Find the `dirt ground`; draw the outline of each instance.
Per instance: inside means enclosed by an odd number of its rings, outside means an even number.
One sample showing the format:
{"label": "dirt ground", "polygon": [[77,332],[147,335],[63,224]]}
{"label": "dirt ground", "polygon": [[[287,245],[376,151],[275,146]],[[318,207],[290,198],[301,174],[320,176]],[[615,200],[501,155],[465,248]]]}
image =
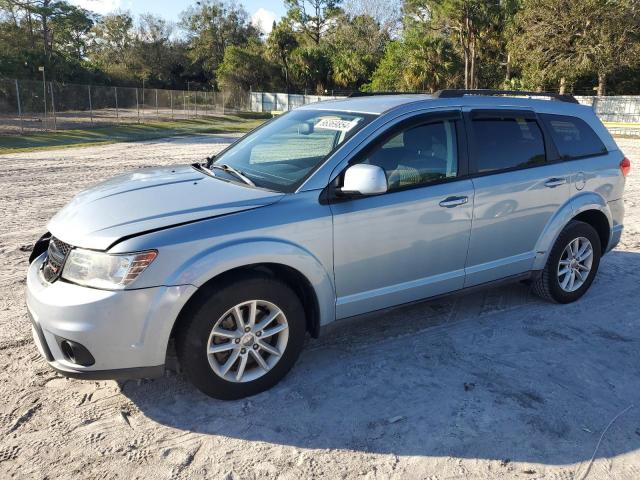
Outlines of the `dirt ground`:
{"label": "dirt ground", "polygon": [[47,367],[33,344],[24,304],[25,275],[29,246],[43,233],[46,221],[81,189],[120,172],[150,165],[193,162],[221,148],[230,138],[212,135],[168,140],[0,156],[0,257],[4,265],[0,272],[0,478],[125,478],[301,479],[312,478],[415,479],[490,478],[547,479],[640,479],[640,173],[640,141],[618,140],[634,167],[626,189],[626,228],[621,245],[603,259],[597,279],[588,294],[577,303],[561,306],[541,302],[521,284],[447,298],[338,326],[316,341],[310,341],[298,364],[281,384],[267,392],[243,401],[221,402],[204,397],[175,372],[153,381],[81,381],[64,379]]}

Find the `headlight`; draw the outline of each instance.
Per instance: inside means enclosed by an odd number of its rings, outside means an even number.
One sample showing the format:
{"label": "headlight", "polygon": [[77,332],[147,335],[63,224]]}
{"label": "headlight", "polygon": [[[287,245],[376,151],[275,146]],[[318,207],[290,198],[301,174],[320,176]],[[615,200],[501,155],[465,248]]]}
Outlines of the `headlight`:
{"label": "headlight", "polygon": [[95,288],[112,290],[123,289],[130,284],[150,265],[157,255],[157,251],[150,251],[127,254],[111,254],[81,249],[71,249],[63,269],[62,278],[78,284]]}

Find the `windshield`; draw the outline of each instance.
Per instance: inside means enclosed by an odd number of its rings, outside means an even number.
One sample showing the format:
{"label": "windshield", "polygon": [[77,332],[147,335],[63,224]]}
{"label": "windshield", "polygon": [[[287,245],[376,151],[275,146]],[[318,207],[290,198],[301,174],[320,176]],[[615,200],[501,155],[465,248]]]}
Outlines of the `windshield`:
{"label": "windshield", "polygon": [[[348,138],[374,118],[372,115],[354,113],[312,110],[296,110],[280,116],[252,133],[225,151],[215,160],[214,165],[231,167],[250,179],[257,186],[284,192],[293,192],[323,160]],[[217,168],[216,175],[231,175],[231,173]]]}

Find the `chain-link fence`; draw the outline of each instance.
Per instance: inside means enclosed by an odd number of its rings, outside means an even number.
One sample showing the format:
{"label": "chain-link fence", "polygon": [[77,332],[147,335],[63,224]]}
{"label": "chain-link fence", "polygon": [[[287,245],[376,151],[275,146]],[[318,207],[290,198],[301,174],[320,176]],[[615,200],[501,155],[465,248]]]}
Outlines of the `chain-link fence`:
{"label": "chain-link fence", "polygon": [[602,97],[594,96],[575,96],[581,104],[591,106],[600,119],[604,122],[608,129],[613,135],[620,136],[627,136],[640,137],[640,96],[606,96]]}
{"label": "chain-link fence", "polygon": [[640,96],[605,96],[601,97],[595,96],[576,96],[575,98],[582,104],[591,106],[602,121],[607,122],[634,123],[640,123]]}
{"label": "chain-link fence", "polygon": [[[610,96],[606,97],[588,96],[575,96],[581,104],[591,106],[602,121],[607,123],[607,128],[615,135],[632,136],[640,136],[640,96]],[[249,96],[249,107],[252,112],[260,112],[287,111],[309,103],[346,97],[330,95],[325,96],[293,94],[268,92],[251,92]]]}
{"label": "chain-link fence", "polygon": [[266,92],[250,92],[250,110],[254,112],[267,112],[288,111],[306,104],[327,100],[345,98],[344,96],[327,96],[299,94],[278,93]]}
{"label": "chain-link fence", "polygon": [[[85,128],[93,126],[132,123],[145,123],[157,121],[194,119],[214,115],[218,116],[241,111],[262,112],[279,112],[291,110],[305,104],[345,97],[330,95],[323,96],[267,92],[248,92],[238,88],[221,92],[198,90],[175,90],[140,88],[96,86],[25,80],[0,79],[0,134],[15,134],[61,129]],[[615,134],[640,136],[640,96],[576,96],[580,103],[591,106],[602,120],[609,123],[608,128]]]}
{"label": "chain-link fence", "polygon": [[62,129],[85,128],[93,126],[152,122],[160,121],[194,119],[214,115],[218,116],[241,111],[249,111],[249,93],[240,89],[219,92],[196,90],[171,90],[147,88],[112,87],[23,80],[0,79],[0,133],[15,134]]}

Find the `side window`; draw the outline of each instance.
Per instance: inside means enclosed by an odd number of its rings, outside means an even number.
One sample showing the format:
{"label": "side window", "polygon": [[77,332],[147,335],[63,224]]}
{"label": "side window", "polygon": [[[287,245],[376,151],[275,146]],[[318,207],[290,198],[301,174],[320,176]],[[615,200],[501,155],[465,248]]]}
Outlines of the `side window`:
{"label": "side window", "polygon": [[436,181],[456,176],[458,167],[457,142],[456,138],[455,121],[451,120],[442,120],[415,126],[412,126],[395,134],[369,152],[361,163],[371,164],[379,166],[385,171],[389,191],[412,186],[423,185]]}
{"label": "side window", "polygon": [[514,116],[510,117],[492,117],[473,118],[471,122],[474,144],[472,155],[475,160],[476,169],[478,173],[483,173],[501,170],[542,164],[546,161],[544,141],[541,129],[534,119]]}
{"label": "side window", "polygon": [[562,159],[568,159],[576,158],[607,153],[606,147],[597,135],[587,123],[576,117],[546,114],[541,116],[546,125]]}

